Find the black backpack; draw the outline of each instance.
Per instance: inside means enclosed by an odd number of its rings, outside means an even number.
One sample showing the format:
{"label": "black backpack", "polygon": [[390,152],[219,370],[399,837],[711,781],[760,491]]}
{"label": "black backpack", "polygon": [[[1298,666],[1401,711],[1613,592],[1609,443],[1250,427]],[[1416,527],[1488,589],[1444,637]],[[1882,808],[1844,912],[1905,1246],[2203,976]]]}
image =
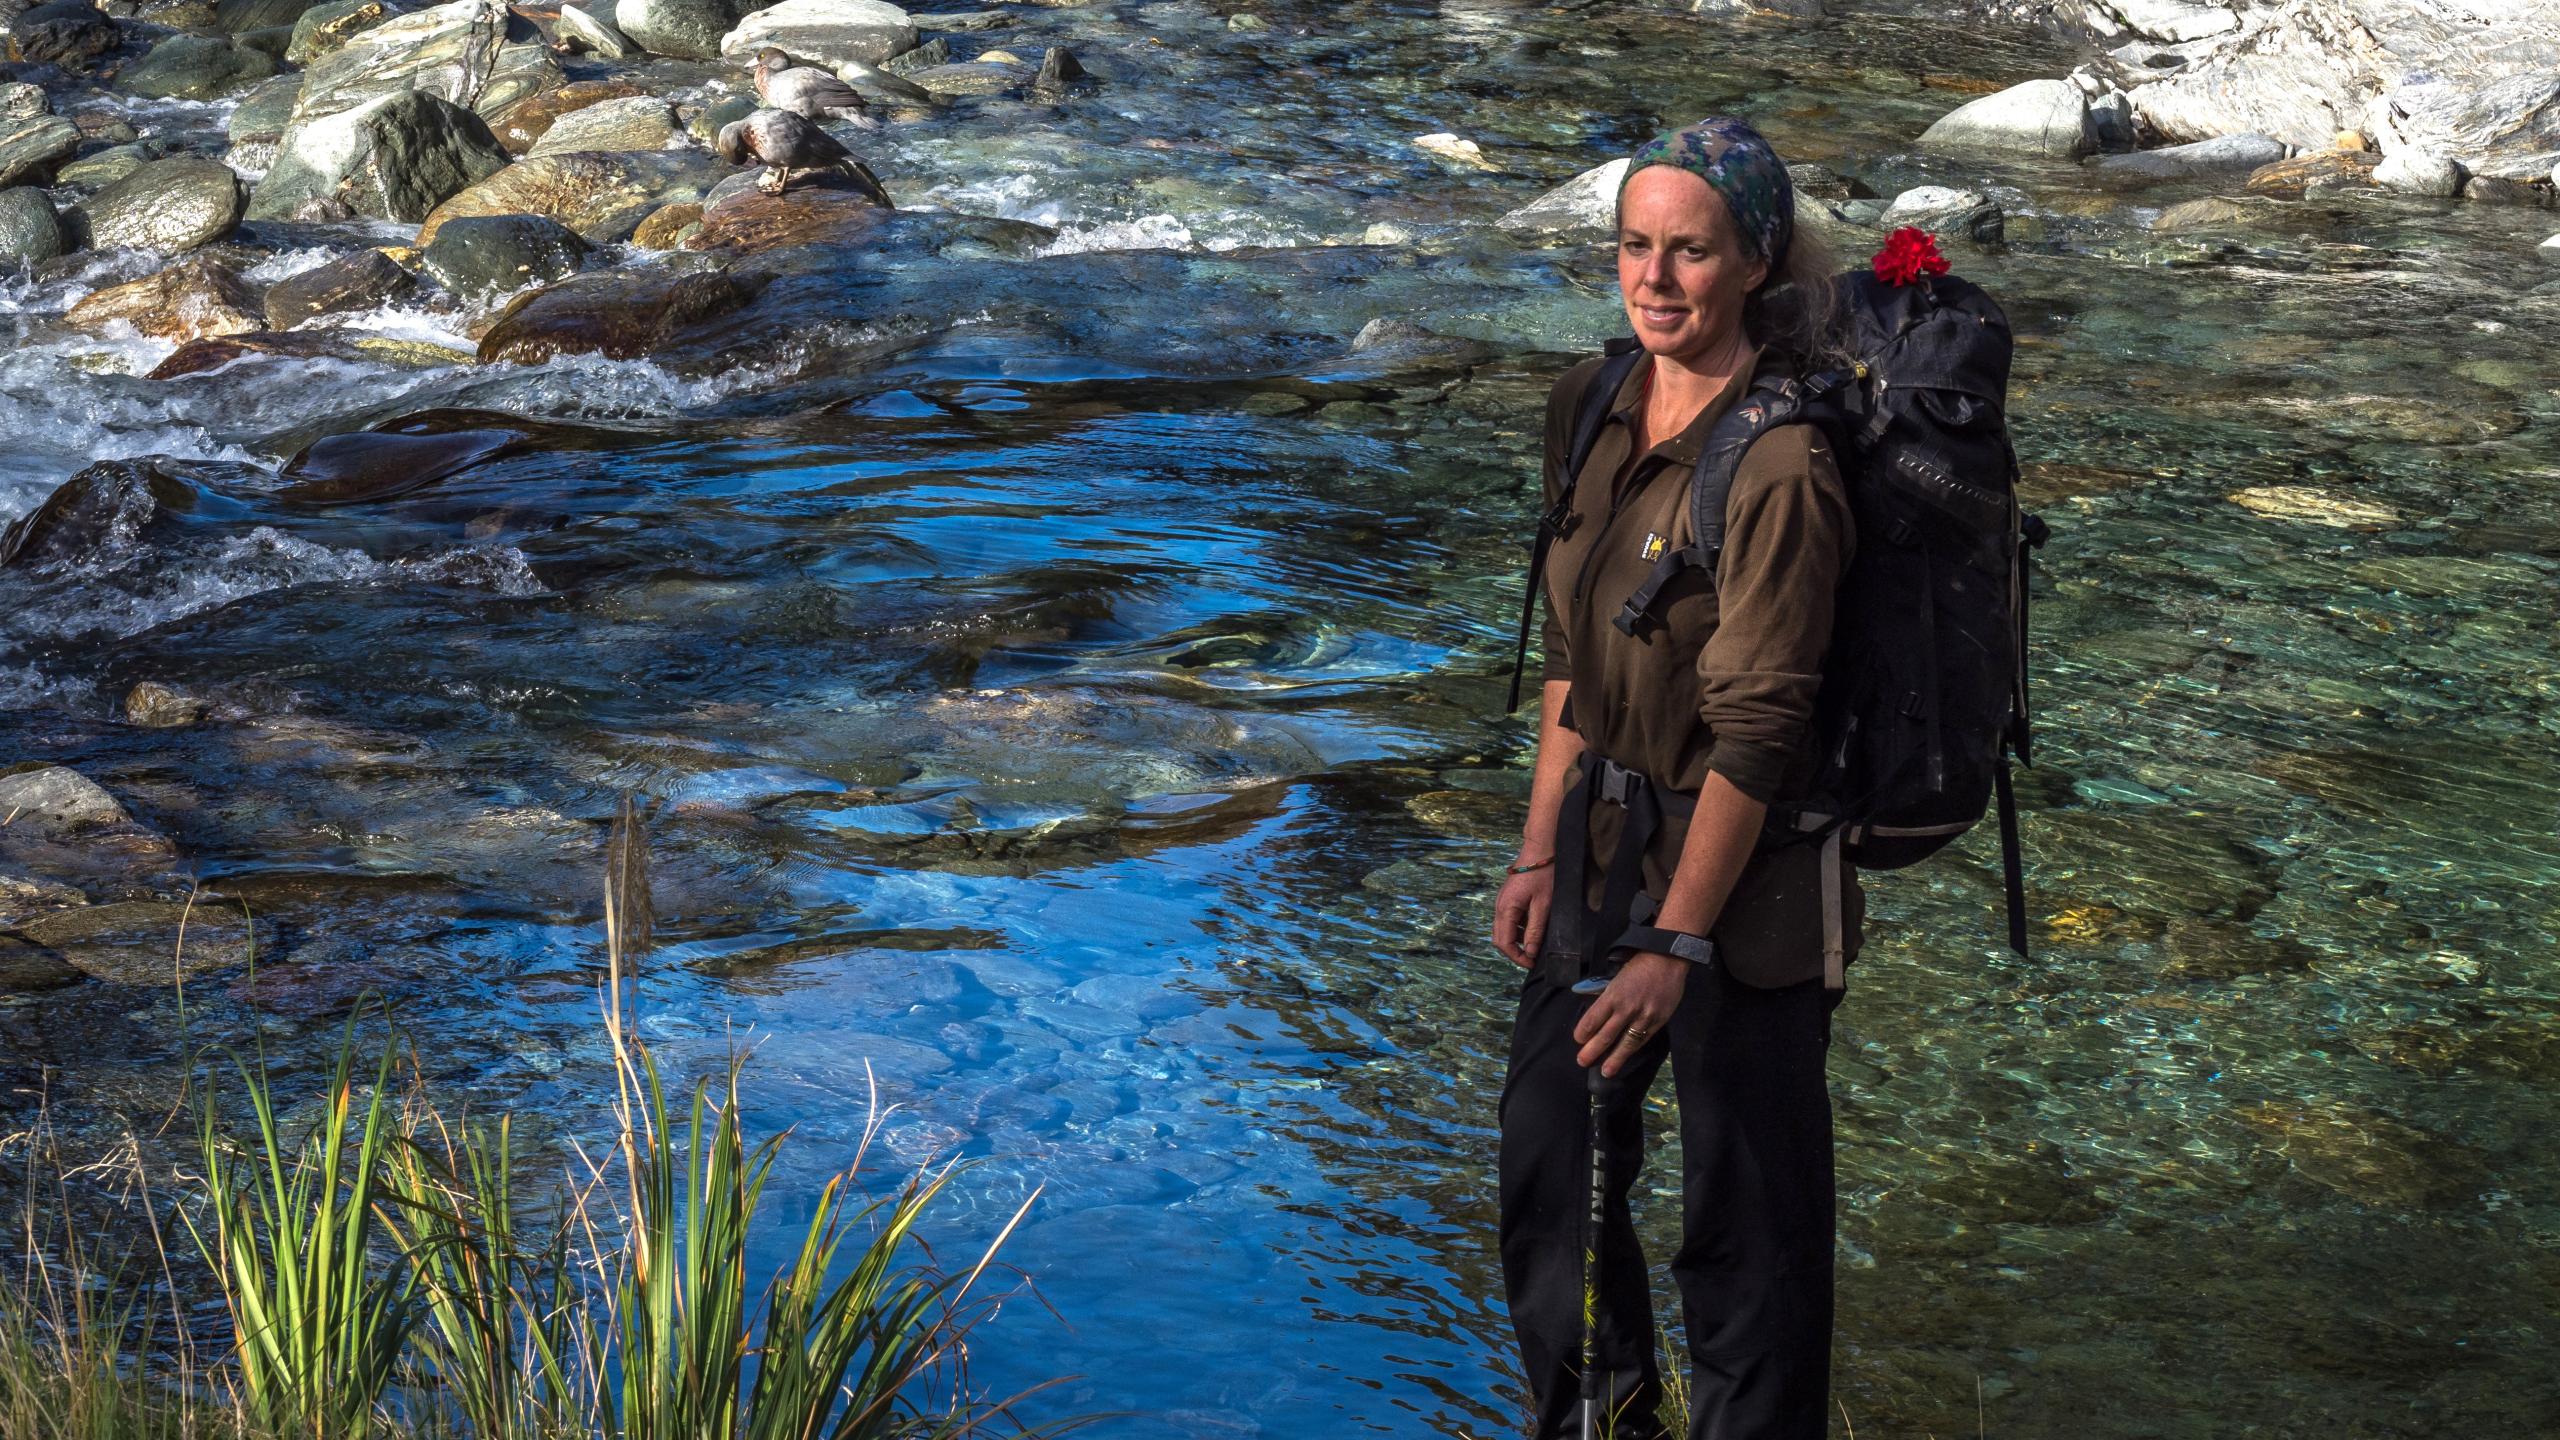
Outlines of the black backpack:
{"label": "black backpack", "polygon": [[[2011,947],[2027,953],[2022,865],[2008,759],[2030,760],[2025,645],[2027,553],[2046,539],[2043,522],[2020,511],[2014,489],[2019,472],[2004,420],[2013,338],[2003,311],[1978,286],[1948,275],[1893,286],[1860,269],[1838,278],[1839,331],[1856,365],[1809,376],[1764,378],[1713,428],[1696,464],[1691,489],[1692,546],[1664,556],[1614,620],[1626,634],[1649,633],[1659,592],[1684,570],[1717,568],[1729,491],[1744,451],[1769,428],[1815,422],[1831,437],[1855,521],[1857,544],[1842,585],[1812,732],[1821,764],[1807,801],[1770,815],[1771,844],[1827,839],[1837,831],[1845,858],[1865,869],[1899,869],[1929,856],[1975,825],[1997,796]],[[1510,703],[1515,710],[1546,550],[1571,515],[1571,487],[1606,419],[1610,402],[1642,353],[1633,340],[1618,340],[1582,400],[1560,500],[1543,519],[1533,553]]]}

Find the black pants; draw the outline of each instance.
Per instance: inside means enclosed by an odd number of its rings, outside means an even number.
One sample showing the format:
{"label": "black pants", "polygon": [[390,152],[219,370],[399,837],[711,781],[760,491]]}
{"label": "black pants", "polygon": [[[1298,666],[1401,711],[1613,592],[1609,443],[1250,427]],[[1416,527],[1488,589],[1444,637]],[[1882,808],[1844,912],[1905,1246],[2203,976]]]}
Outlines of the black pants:
{"label": "black pants", "polygon": [[[1667,1056],[1672,1063],[1680,1123],[1684,1197],[1681,1247],[1668,1266],[1681,1295],[1691,1363],[1692,1440],[1818,1440],[1825,1435],[1833,1299],[1834,1193],[1831,1118],[1825,1072],[1829,1015],[1838,998],[1817,980],[1774,990],[1755,989],[1711,969],[1691,974],[1675,1017],[1618,1078],[1601,1123],[1608,1182],[1596,1313],[1603,1417],[1614,1414],[1616,1440],[1656,1438],[1660,1384],[1647,1275],[1626,1199],[1643,1160],[1642,1098]],[[1588,1205],[1587,1090],[1571,1033],[1587,1002],[1564,986],[1533,976],[1523,985],[1501,1108],[1500,1243],[1510,1310],[1534,1402],[1538,1440],[1577,1435],[1582,1309],[1582,1237]]]}

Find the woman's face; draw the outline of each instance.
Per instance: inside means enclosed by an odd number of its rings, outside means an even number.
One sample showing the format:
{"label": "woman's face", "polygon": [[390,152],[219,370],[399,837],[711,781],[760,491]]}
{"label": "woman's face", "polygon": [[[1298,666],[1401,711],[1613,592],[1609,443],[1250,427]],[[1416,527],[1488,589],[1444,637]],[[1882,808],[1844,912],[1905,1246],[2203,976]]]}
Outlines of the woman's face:
{"label": "woman's face", "polygon": [[1633,332],[1646,349],[1658,357],[1684,361],[1711,359],[1729,343],[1740,327],[1743,302],[1767,275],[1766,263],[1746,258],[1738,230],[1726,205],[1703,178],[1672,166],[1655,165],[1638,170],[1621,197],[1617,259],[1619,282]]}

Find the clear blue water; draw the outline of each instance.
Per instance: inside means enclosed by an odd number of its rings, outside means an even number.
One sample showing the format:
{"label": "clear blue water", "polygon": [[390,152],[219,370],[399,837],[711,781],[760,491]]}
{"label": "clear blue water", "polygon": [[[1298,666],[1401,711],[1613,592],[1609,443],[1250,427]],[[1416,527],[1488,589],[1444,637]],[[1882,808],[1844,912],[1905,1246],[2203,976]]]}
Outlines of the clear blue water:
{"label": "clear blue water", "polygon": [[[496,368],[257,360],[181,383],[136,380],[168,347],[66,337],[57,313],[99,275],[9,291],[7,514],[92,460],[173,454],[212,502],[61,570],[0,569],[0,755],[77,765],[281,929],[258,990],[218,975],[174,994],[100,984],[0,999],[0,1032],[22,1077],[49,1063],[64,1124],[101,1145],[173,1095],[190,1045],[259,1034],[306,1064],[365,986],[390,993],[447,1093],[519,1110],[556,1143],[592,1131],[610,1078],[596,1013],[602,837],[621,794],[652,796],[658,945],[636,987],[642,1034],[687,1072],[748,1044],[757,1124],[797,1129],[772,1205],[793,1215],[858,1138],[876,1079],[896,1163],[973,1159],[935,1238],[962,1254],[1040,1190],[1008,1252],[1047,1303],[1011,1303],[975,1361],[997,1393],[1072,1374],[1035,1413],[1113,1412],[1112,1437],[1506,1434],[1519,1410],[1492,1250],[1492,1119],[1512,977],[1479,938],[1524,791],[1528,721],[1497,713],[1545,385],[1617,323],[1605,254],[1496,232],[1492,217],[1673,119],[1740,107],[1800,157],[1895,188],[1947,178],[2006,188],[2012,247],[1956,258],[2006,301],[2022,339],[2015,419],[2034,502],[2056,527],[2037,594],[2040,763],[2027,782],[2037,958],[2004,953],[1986,848],[1870,884],[1872,935],[1833,1052],[1844,1212],[1837,1392],[1859,1435],[2534,1435],[2559,1411],[2560,1216],[2547,1134],[2560,1116],[2559,846],[2558,276],[2532,255],[2550,215],[2359,198],[2290,206],[2225,232],[2155,235],[2149,218],[2196,191],[2103,192],[2066,168],[1958,166],[1911,151],[1923,124],[1984,85],[2065,68],[2054,51],[1875,15],[1804,27],[1631,5],[1256,5],[1273,29],[1234,33],[1205,6],[1112,4],[1028,13],[989,44],[1073,43],[1105,85],[1057,112],[985,101],[897,132],[872,161],[898,195],[1060,226],[1058,254],[890,249],[793,267],[732,324],[658,360]],[[311,437],[438,405],[539,420],[535,445],[392,501],[319,509],[279,500],[273,466]],[[215,721],[169,732],[113,724],[114,699],[146,677],[215,699]],[[1408,144],[1442,129],[1479,139],[1498,171],[1453,169]],[[392,311],[383,333],[464,344],[452,317]],[[1664,1254],[1674,1213],[1664,1168],[1645,1224]]]}

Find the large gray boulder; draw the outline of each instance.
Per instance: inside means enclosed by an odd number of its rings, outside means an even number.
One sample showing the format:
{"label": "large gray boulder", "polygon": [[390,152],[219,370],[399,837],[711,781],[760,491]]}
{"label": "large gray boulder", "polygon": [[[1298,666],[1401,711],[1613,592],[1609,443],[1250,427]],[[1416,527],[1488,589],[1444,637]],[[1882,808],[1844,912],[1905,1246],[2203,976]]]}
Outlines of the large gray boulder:
{"label": "large gray boulder", "polygon": [[2417,150],[2459,160],[2468,171],[2519,180],[2534,178],[2560,162],[2560,13],[2555,15],[2546,72],[2512,75],[2474,85],[2438,78],[2409,80],[2394,88],[2374,111],[2375,127],[2386,151]]}
{"label": "large gray boulder", "polygon": [[2086,95],[2068,80],[2035,80],[1974,100],[1938,120],[1920,137],[1922,146],[1931,150],[2019,154],[2074,161],[2100,148],[2100,135]]}
{"label": "large gray boulder", "polygon": [[343,46],[316,59],[306,73],[291,122],[297,128],[407,90],[427,93],[492,119],[518,101],[564,84],[566,80],[537,31],[497,0],[454,0],[450,3],[402,15],[349,38]]}
{"label": "large gray boulder", "polygon": [[56,213],[42,191],[33,187],[14,187],[0,191],[0,267],[29,267],[65,254],[65,239]]}
{"label": "large gray boulder", "polygon": [[278,66],[274,56],[226,37],[180,34],[162,40],[140,59],[124,67],[115,78],[116,88],[146,98],[205,100],[218,99],[276,74]]}
{"label": "large gray boulder", "polygon": [[63,160],[71,156],[81,143],[80,132],[72,122],[47,113],[11,120],[0,120],[0,186],[47,179]]}
{"label": "large gray boulder", "polygon": [[779,4],[745,14],[719,44],[718,54],[749,61],[757,50],[768,45],[779,47],[796,59],[837,69],[851,62],[874,66],[915,46],[918,33],[906,10],[882,0],[784,0]]}
{"label": "large gray boulder", "polygon": [[721,55],[722,39],[738,21],[739,9],[728,0],[618,0],[611,16],[612,24],[631,42],[652,53],[690,59],[713,59]]}
{"label": "large gray boulder", "polygon": [[2387,189],[2434,198],[2452,198],[2461,192],[2468,177],[2460,164],[2444,154],[2416,149],[2401,149],[2388,155],[2375,167],[2372,176],[2375,183]]}
{"label": "large gray boulder", "polygon": [[148,162],[81,204],[88,243],[95,248],[130,247],[173,253],[187,251],[229,235],[244,214],[239,178],[223,164],[193,156],[182,156]]}
{"label": "large gray boulder", "polygon": [[2235,135],[2132,153],[2101,156],[2090,167],[2101,180],[2130,184],[2245,174],[2288,157],[2285,144],[2263,135]]}
{"label": "large gray boulder", "polygon": [[2237,31],[2243,22],[2227,4],[2196,3],[2192,0],[2091,0],[2093,16],[2119,22],[2125,30],[2144,39],[2173,44],[2204,39]]}
{"label": "large gray boulder", "polygon": [[1616,196],[1629,162],[1622,157],[1585,171],[1495,221],[1500,228],[1528,233],[1551,234],[1606,231],[1615,223]]}
{"label": "large gray boulder", "polygon": [[509,158],[480,116],[432,93],[410,89],[293,127],[280,144],[275,160],[251,197],[248,213],[252,219],[337,220],[359,217],[416,223],[445,199],[505,167]]}

